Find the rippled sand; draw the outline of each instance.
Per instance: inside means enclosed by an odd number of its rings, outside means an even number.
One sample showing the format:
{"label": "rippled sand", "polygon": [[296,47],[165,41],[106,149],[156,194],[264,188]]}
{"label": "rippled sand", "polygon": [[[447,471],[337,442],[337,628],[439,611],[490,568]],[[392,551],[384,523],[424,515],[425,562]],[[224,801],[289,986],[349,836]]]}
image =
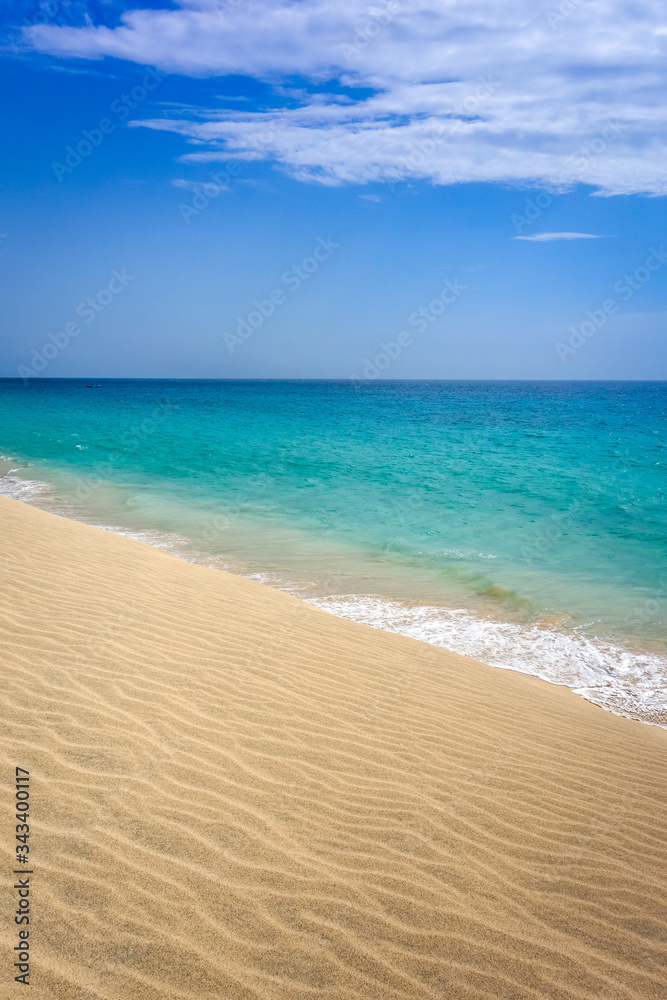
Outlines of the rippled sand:
{"label": "rippled sand", "polygon": [[[339,618],[264,585],[184,562],[145,544],[0,497],[2,533],[2,726],[0,732],[3,809],[12,802],[14,765],[30,769],[33,829],[32,995],[38,1000],[296,1000],[324,997],[336,1000],[584,998],[665,1000],[667,985],[667,732],[606,713],[562,688]],[[14,828],[6,820],[0,846],[10,871]],[[19,996],[5,948],[4,997]],[[2,924],[3,941],[16,944],[8,902]]]}

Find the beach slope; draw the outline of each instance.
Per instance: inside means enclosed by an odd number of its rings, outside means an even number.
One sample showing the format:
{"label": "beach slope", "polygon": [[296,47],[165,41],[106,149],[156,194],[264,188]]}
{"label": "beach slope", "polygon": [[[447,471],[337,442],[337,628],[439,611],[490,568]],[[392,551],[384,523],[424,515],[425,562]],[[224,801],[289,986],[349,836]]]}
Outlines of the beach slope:
{"label": "beach slope", "polygon": [[37,1000],[474,1000],[573,998],[664,1000],[667,993],[667,732],[613,716],[560,687],[343,620],[258,583],[188,563],[140,542],[1,498],[2,556],[0,739],[4,871],[2,997],[23,996],[24,986],[13,982],[14,914],[14,767],[30,771],[31,865],[30,981]]}

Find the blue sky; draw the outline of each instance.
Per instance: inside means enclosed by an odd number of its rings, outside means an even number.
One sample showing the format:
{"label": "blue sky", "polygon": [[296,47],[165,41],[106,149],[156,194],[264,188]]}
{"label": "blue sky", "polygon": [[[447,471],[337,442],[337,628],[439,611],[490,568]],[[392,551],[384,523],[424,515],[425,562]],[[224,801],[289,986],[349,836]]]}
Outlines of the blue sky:
{"label": "blue sky", "polygon": [[3,329],[0,374],[54,377],[667,378],[667,272],[665,95],[667,16],[661,3],[606,0],[547,2],[472,0],[362,3],[270,0],[181,0],[168,6],[46,1],[3,6],[2,86],[4,145],[0,253]]}

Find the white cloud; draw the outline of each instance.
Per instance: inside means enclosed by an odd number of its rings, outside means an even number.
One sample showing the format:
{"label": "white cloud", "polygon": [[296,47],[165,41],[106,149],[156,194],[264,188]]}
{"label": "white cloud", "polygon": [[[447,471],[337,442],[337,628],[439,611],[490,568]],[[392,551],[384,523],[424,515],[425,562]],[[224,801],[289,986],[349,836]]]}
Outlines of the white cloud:
{"label": "white cloud", "polygon": [[[167,117],[139,122],[143,126],[177,132],[197,148],[190,160],[225,159],[231,155],[271,159],[299,179],[330,184],[421,178],[440,184],[474,181],[544,185],[561,190],[579,182],[591,185],[600,193],[667,194],[667,107],[667,10],[661,0],[589,0],[559,6],[572,13],[562,17],[556,0],[385,0],[368,9],[364,0],[252,0],[180,0],[177,10],[129,10],[118,28],[39,25],[24,30],[32,47],[55,55],[93,59],[117,57],[191,76],[248,75],[280,86],[299,76],[306,83],[285,109],[283,89],[279,107],[254,113],[235,109],[198,111],[180,119]],[[372,90],[373,96],[360,99],[313,93],[311,85],[329,82]]]}
{"label": "white cloud", "polygon": [[558,240],[598,239],[603,237],[594,234],[571,232],[549,232],[528,236],[516,236],[512,239],[543,242]]}
{"label": "white cloud", "polygon": [[202,193],[206,194],[206,190],[215,190],[215,194],[231,190],[229,185],[218,181],[213,180],[209,182],[195,182],[190,180],[178,178],[174,178],[171,182],[173,186],[195,193]]}

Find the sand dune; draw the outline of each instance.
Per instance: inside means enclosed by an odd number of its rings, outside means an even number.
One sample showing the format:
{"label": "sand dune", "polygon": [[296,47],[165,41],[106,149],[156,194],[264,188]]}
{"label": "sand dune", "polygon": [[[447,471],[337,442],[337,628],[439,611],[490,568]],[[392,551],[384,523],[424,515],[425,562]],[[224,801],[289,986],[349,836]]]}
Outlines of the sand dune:
{"label": "sand dune", "polygon": [[[32,995],[37,1000],[395,1000],[585,998],[663,1000],[667,994],[667,732],[610,715],[564,689],[340,619],[260,584],[183,562],[149,546],[2,498],[2,665],[0,749],[4,816],[13,801],[15,764],[30,770],[34,869]],[[23,996],[4,949],[3,997]],[[13,898],[3,907],[2,939],[14,948]],[[12,867],[14,819],[3,823],[5,871]]]}

